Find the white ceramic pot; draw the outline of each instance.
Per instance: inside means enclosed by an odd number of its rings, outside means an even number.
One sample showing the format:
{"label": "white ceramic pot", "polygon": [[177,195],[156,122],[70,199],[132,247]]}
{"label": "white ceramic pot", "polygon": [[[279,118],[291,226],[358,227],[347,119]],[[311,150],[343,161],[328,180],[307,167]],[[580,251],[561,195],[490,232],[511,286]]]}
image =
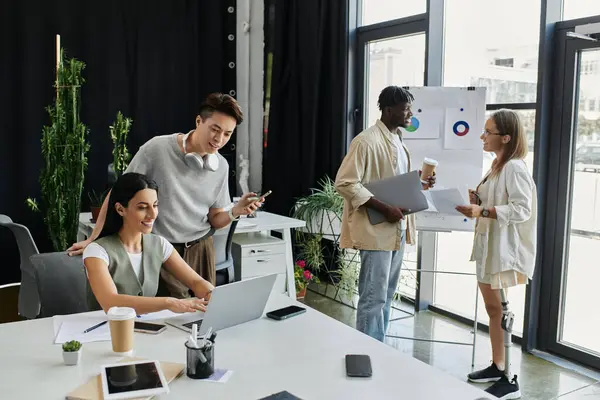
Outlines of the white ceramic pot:
{"label": "white ceramic pot", "polygon": [[80,350],[73,352],[69,352],[63,351],[63,359],[65,364],[68,365],[77,365],[81,359],[81,355],[82,349],[78,349]]}

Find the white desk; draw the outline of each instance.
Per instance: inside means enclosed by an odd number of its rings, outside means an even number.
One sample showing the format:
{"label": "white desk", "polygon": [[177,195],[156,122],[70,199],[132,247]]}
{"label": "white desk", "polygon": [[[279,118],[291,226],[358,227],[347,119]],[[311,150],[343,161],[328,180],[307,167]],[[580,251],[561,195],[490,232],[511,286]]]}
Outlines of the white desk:
{"label": "white desk", "polygon": [[[285,260],[287,275],[287,292],[290,297],[295,299],[296,293],[294,279],[294,263],[292,249],[291,229],[303,227],[306,225],[305,221],[300,220],[262,211],[259,211],[256,218],[242,218],[238,224],[235,233],[239,234],[259,232],[268,232],[275,231],[281,233],[282,238],[285,243]],[[83,240],[91,234],[94,228],[95,224],[91,222],[91,213],[80,213],[78,235],[78,241]],[[228,227],[216,231],[216,235],[228,234],[229,228]]]}
{"label": "white desk", "polygon": [[[323,399],[414,399],[424,400],[457,399],[463,400],[492,399],[485,392],[375,340],[309,307],[305,314],[280,322],[263,318],[220,331],[216,341],[214,366],[235,371],[226,384],[200,382],[183,375],[170,384],[170,394],[159,398],[183,399],[257,399],[285,389],[304,400]],[[118,357],[112,355],[110,342],[84,343],[81,363],[76,366],[64,366],[60,345],[52,345],[53,331],[52,318],[46,318],[0,325],[0,395],[4,399],[63,399],[66,394],[99,372],[100,365],[117,361]],[[185,364],[185,342],[187,333],[169,326],[166,331],[156,336],[135,333],[135,356]],[[345,376],[344,356],[349,353],[369,354],[372,362],[373,374],[372,379],[350,379]],[[284,295],[272,293],[266,311],[297,303]]]}

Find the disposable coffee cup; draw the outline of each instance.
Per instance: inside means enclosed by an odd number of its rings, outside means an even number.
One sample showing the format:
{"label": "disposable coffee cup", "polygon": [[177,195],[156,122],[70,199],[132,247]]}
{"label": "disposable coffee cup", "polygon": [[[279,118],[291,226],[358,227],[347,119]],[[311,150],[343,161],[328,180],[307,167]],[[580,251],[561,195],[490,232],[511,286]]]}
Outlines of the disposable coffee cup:
{"label": "disposable coffee cup", "polygon": [[134,322],[136,317],[136,313],[134,309],[129,307],[111,307],[107,314],[110,329],[112,346],[113,352],[119,355],[133,355]]}
{"label": "disposable coffee cup", "polygon": [[438,164],[439,163],[435,160],[428,158],[424,158],[421,171],[421,181],[424,183],[428,183],[428,177],[433,176],[435,170]]}

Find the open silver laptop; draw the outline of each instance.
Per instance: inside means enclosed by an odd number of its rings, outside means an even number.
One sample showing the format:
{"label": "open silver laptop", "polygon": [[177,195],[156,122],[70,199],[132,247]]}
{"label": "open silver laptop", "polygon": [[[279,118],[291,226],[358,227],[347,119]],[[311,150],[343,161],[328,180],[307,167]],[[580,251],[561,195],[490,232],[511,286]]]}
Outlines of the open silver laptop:
{"label": "open silver laptop", "polygon": [[209,303],[206,312],[187,313],[177,317],[166,319],[165,323],[191,333],[193,323],[198,324],[198,336],[204,335],[209,328],[216,331],[260,318],[263,313],[276,279],[276,273],[252,278],[216,287],[213,292]]}

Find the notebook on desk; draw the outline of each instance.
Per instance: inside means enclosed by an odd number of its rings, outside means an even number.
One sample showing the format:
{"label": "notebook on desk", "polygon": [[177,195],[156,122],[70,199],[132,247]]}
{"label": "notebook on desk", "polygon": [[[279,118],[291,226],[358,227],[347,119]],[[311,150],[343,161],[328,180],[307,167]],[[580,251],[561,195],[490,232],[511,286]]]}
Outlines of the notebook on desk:
{"label": "notebook on desk", "polygon": [[[98,374],[88,380],[85,384],[81,385],[66,396],[67,400],[103,400],[103,394],[101,378],[100,374]],[[159,362],[165,378],[169,384],[176,378],[182,374],[185,367],[183,364],[167,362]],[[126,357],[119,361],[122,362],[144,360],[140,358]],[[149,397],[134,399],[135,400],[145,400],[150,399],[154,396]]]}

